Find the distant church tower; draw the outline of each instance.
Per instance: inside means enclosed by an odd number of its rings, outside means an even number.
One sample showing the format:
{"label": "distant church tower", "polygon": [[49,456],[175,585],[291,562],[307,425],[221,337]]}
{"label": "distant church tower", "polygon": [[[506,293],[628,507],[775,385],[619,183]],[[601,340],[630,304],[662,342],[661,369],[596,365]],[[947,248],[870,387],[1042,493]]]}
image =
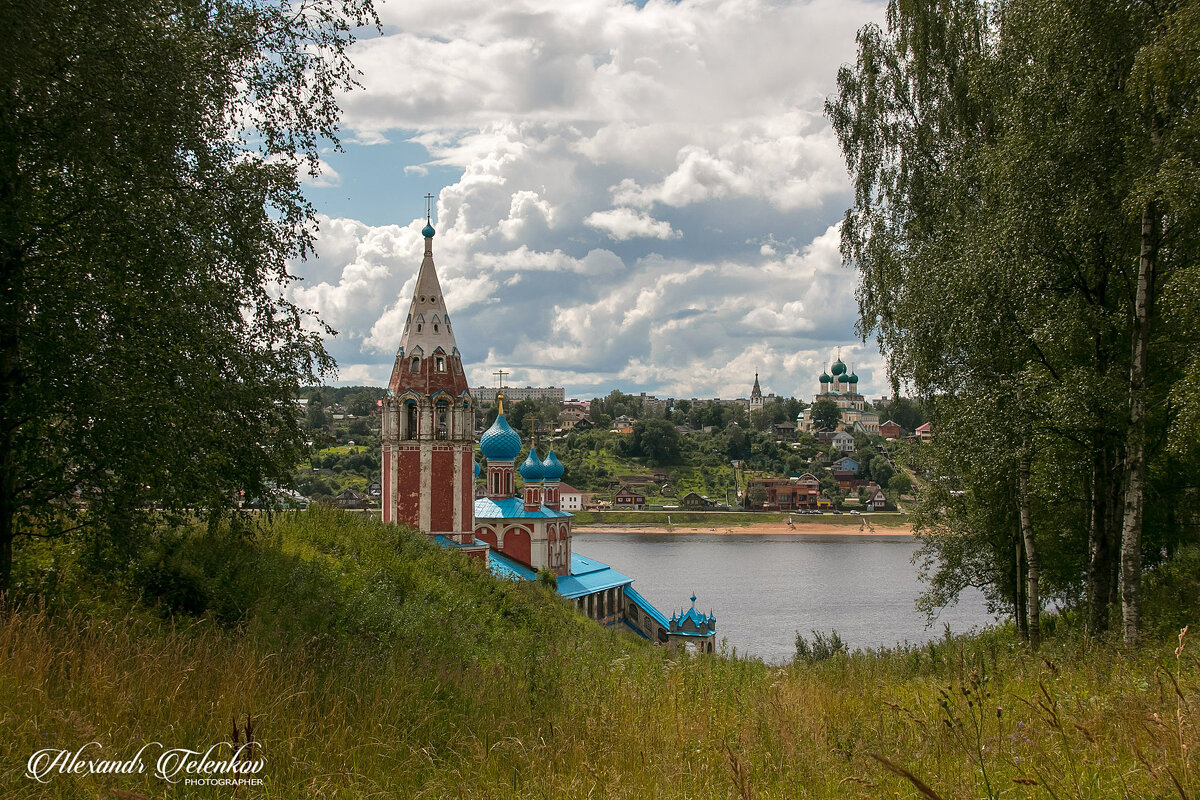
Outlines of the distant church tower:
{"label": "distant church tower", "polygon": [[460,545],[474,545],[474,409],[470,392],[433,261],[432,250],[434,232],[427,209],[427,224],[424,228],[424,254],[388,388],[382,423],[382,521],[408,524],[431,536],[444,536]]}
{"label": "distant church tower", "polygon": [[749,411],[751,415],[763,410],[764,406],[764,399],[761,390],[758,377],[758,373],[756,371],[754,382],[749,401]]}

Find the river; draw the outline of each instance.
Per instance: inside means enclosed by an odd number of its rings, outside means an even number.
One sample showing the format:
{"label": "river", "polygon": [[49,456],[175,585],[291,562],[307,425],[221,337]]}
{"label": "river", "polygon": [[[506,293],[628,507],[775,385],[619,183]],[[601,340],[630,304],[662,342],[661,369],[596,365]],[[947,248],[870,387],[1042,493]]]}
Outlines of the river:
{"label": "river", "polygon": [[725,639],[729,648],[779,664],[793,657],[796,632],[836,631],[851,649],[924,642],[943,636],[946,623],[954,634],[966,632],[993,623],[979,591],[967,591],[956,606],[943,610],[931,628],[913,604],[922,587],[911,558],[918,544],[909,536],[577,533],[571,537],[574,551],[603,562],[634,579],[634,588],[668,616],[690,605],[688,597],[695,592],[698,609],[716,615],[718,641]]}

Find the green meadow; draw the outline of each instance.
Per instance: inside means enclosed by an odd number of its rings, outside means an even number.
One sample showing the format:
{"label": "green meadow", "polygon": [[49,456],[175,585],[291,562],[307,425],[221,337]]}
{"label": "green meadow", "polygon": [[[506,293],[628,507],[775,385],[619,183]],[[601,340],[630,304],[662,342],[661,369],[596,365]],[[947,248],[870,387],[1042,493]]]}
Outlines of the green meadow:
{"label": "green meadow", "polygon": [[[0,618],[0,795],[7,798],[518,798],[1193,798],[1199,795],[1197,716],[1200,697],[1200,644],[1174,627],[1195,610],[1196,553],[1185,550],[1180,568],[1148,576],[1147,603],[1158,623],[1142,647],[1129,649],[1084,635],[1068,614],[1049,621],[1047,642],[1031,653],[1007,627],[904,649],[831,655],[777,666],[746,657],[674,655],[620,631],[601,629],[541,585],[494,580],[478,563],[429,544],[417,534],[363,517],[316,509],[276,515],[252,530],[164,529],[149,537],[102,581],[92,578],[96,554],[86,540],[25,543],[17,553],[14,596]],[[25,777],[25,762],[38,749],[100,744],[106,757],[128,759],[146,742],[199,749],[246,735],[247,720],[264,762],[262,787],[174,787],[152,775],[53,775],[43,784]],[[1180,590],[1191,592],[1192,604],[1179,605]]]}

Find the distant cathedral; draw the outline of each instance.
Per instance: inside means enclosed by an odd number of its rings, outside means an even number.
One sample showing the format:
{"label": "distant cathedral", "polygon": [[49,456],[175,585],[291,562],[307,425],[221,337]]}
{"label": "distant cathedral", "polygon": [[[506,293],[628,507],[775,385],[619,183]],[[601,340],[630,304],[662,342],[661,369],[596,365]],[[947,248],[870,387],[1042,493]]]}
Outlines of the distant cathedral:
{"label": "distant cathedral", "polygon": [[[841,427],[848,430],[856,430],[871,434],[879,434],[879,419],[877,414],[871,410],[866,398],[858,392],[859,377],[844,364],[839,355],[829,370],[821,374],[818,379],[818,390],[814,395],[814,403],[824,399],[834,400],[841,412]],[[797,420],[797,428],[803,431],[812,431],[814,427],[810,408],[801,413]]]}
{"label": "distant cathedral", "polygon": [[[382,422],[382,521],[409,524],[442,545],[486,561],[493,574],[532,581],[542,569],[556,576],[558,593],[573,602],[582,613],[603,624],[624,627],[653,642],[712,653],[716,626],[715,617],[695,610],[695,596],[690,610],[666,617],[632,588],[633,580],[602,563],[574,552],[570,541],[573,515],[560,509],[559,494],[564,468],[551,447],[543,460],[532,446],[517,469],[516,463],[525,446],[505,418],[502,393],[498,394],[499,415],[480,441],[480,453],[486,461],[486,471],[475,462],[474,405],[433,260],[434,230],[428,212],[424,235],[424,253],[388,387]],[[480,498],[476,500],[476,484],[482,472],[484,482]],[[518,497],[516,479],[519,473],[522,483]]]}

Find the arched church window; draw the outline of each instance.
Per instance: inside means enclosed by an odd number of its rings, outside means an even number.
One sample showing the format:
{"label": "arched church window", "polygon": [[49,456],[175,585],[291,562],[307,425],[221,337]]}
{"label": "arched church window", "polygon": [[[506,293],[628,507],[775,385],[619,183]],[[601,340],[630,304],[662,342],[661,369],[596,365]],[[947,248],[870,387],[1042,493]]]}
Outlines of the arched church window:
{"label": "arched church window", "polygon": [[436,372],[441,373],[445,373],[445,358],[438,356],[435,360],[435,368]]}
{"label": "arched church window", "polygon": [[414,373],[419,372],[420,366],[420,358],[415,356],[411,359],[410,368],[410,372]]}
{"label": "arched church window", "polygon": [[439,330],[439,326],[436,324],[434,324],[433,329],[434,333],[438,333]]}
{"label": "arched church window", "polygon": [[422,324],[420,323],[418,323],[416,329],[418,333],[420,333],[422,329]]}
{"label": "arched church window", "polygon": [[448,406],[444,403],[437,404],[437,439],[445,440],[449,438],[448,415]]}
{"label": "arched church window", "polygon": [[417,407],[415,403],[410,402],[405,405],[405,423],[404,438],[409,439],[417,439],[418,420]]}

